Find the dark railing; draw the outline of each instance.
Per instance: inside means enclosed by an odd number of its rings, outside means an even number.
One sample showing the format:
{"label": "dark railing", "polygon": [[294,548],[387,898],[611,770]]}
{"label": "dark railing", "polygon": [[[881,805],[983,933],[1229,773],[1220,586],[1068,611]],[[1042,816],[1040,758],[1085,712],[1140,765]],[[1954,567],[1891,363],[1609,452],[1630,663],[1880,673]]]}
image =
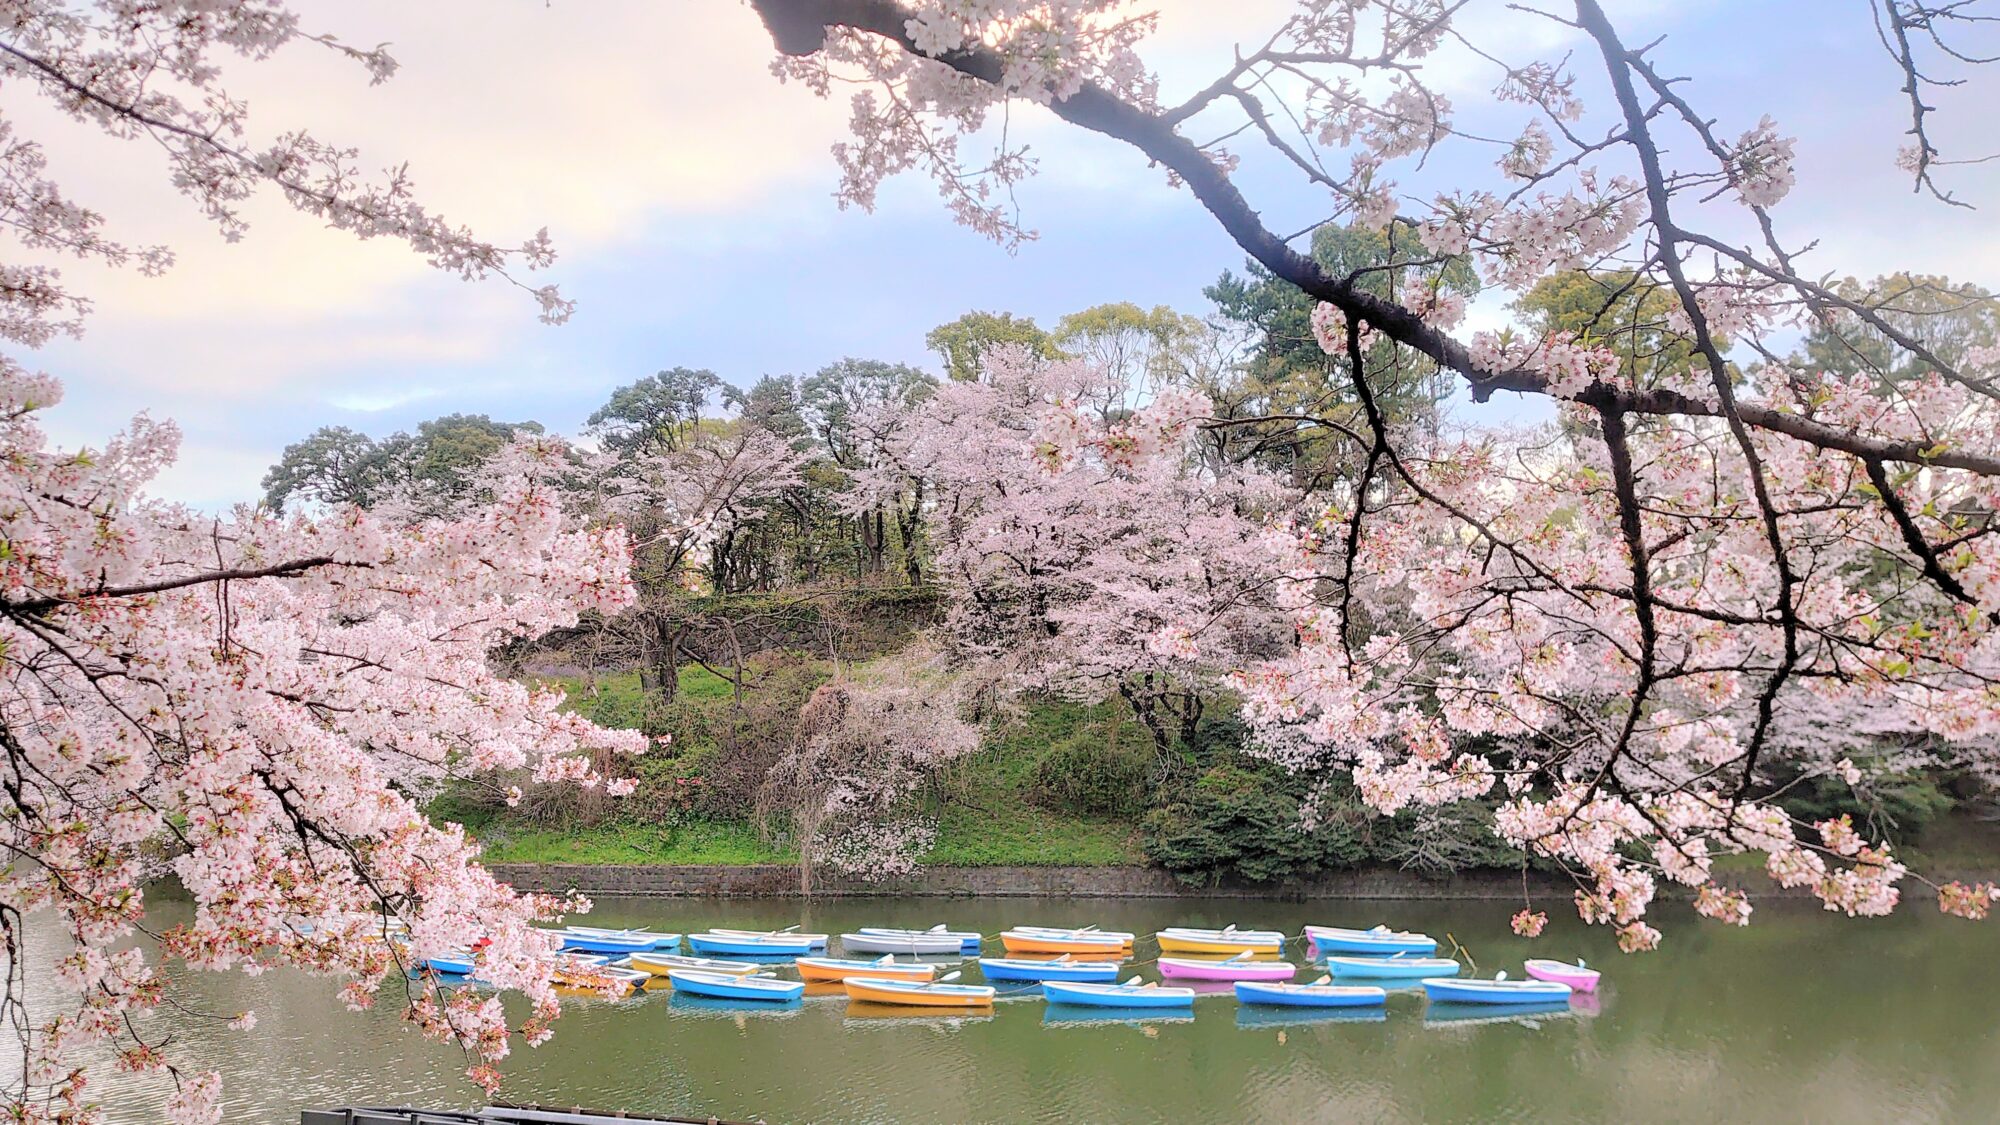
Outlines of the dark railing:
{"label": "dark railing", "polygon": [[299,1125],[618,1125],[631,1122],[652,1123],[656,1125],[752,1125],[713,1117],[699,1118],[654,1115],[616,1111],[496,1103],[483,1109],[462,1111],[422,1110],[403,1107],[342,1107],[302,1111]]}

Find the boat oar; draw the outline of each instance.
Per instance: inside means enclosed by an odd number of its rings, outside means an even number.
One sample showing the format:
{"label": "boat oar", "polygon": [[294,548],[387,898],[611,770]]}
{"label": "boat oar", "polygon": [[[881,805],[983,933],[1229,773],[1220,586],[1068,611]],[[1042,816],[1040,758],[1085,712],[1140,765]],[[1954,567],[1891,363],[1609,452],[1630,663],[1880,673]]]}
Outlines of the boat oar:
{"label": "boat oar", "polygon": [[1140,986],[1143,981],[1143,977],[1135,976],[1124,982],[1122,987],[1131,988]]}
{"label": "boat oar", "polygon": [[1332,979],[1330,975],[1323,975],[1311,983],[1316,986],[1331,985]]}
{"label": "boat oar", "polygon": [[930,928],[929,933],[941,933],[945,931],[947,927],[946,924],[937,924]]}
{"label": "boat oar", "polygon": [[956,970],[936,979],[936,983],[947,983],[960,979],[961,973]]}
{"label": "boat oar", "polygon": [[894,954],[885,954],[874,962],[879,965],[889,965],[894,963]]}

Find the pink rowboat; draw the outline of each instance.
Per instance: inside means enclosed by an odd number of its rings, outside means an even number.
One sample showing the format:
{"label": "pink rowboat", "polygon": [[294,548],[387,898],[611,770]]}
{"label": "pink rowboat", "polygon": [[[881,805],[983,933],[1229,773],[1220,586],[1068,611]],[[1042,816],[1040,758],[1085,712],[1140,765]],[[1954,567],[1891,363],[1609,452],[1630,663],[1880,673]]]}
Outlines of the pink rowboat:
{"label": "pink rowboat", "polygon": [[1208,960],[1162,957],[1157,960],[1162,977],[1217,981],[1281,981],[1291,979],[1296,973],[1296,966],[1289,962],[1255,961],[1242,957],[1225,960]]}
{"label": "pink rowboat", "polygon": [[1523,964],[1527,975],[1538,980],[1564,984],[1579,992],[1594,992],[1600,976],[1599,971],[1587,968],[1581,960],[1573,964],[1547,959],[1530,959]]}

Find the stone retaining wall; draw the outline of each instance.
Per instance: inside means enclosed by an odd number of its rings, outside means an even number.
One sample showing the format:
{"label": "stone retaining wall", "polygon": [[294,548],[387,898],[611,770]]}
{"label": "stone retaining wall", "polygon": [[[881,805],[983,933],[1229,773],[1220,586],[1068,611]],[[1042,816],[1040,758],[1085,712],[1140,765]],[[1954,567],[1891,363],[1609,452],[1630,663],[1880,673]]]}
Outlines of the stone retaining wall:
{"label": "stone retaining wall", "polygon": [[[1392,868],[1362,868],[1293,883],[1186,886],[1161,869],[1141,866],[1095,867],[932,867],[904,880],[876,883],[817,875],[813,894],[826,897],[894,896],[1151,898],[1171,897],[1520,900],[1524,888],[1519,871],[1474,871],[1440,879]],[[494,875],[522,890],[661,897],[797,897],[800,893],[797,869],[786,865],[692,866],[493,864]],[[1808,898],[1810,888],[1781,889],[1756,872],[1723,880],[1761,898]],[[1550,893],[1568,895],[1570,883],[1537,871],[1527,881],[1539,900]],[[1935,881],[2000,882],[2000,871],[1926,872]],[[1905,883],[1905,896],[1914,902],[1930,898],[1928,889],[1912,880]],[[1661,898],[1686,898],[1683,889],[1667,883],[1660,888]]]}
{"label": "stone retaining wall", "polygon": [[[1358,869],[1300,883],[1188,887],[1161,869],[1138,866],[1100,867],[932,867],[909,879],[877,884],[817,875],[813,894],[828,897],[877,896],[998,897],[1171,897],[1507,899],[1521,896],[1521,876],[1512,872],[1475,872],[1444,879],[1428,879],[1395,869]],[[788,897],[800,894],[797,869],[782,865],[728,866],[663,866],[494,864],[495,875],[520,889],[559,892],[574,889],[589,894],[651,896]]]}

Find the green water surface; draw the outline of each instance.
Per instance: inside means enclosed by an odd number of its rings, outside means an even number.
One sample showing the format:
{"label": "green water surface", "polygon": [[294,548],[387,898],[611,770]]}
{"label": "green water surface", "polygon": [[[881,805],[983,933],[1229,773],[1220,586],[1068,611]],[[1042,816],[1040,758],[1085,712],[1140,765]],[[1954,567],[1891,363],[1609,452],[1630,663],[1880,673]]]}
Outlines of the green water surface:
{"label": "green water surface", "polygon": [[[1068,1018],[1029,989],[984,1014],[885,1016],[836,996],[809,997],[797,1008],[758,1011],[694,1004],[661,990],[618,1002],[582,998],[568,1002],[553,1042],[510,1058],[502,1096],[519,1101],[779,1122],[1266,1122],[1345,1121],[1944,1122],[2000,1120],[2000,929],[1939,916],[1921,901],[1889,919],[1847,920],[1806,904],[1764,903],[1747,930],[1717,925],[1670,905],[1655,911],[1667,938],[1658,952],[1628,957],[1552,903],[1549,932],[1533,943],[1510,935],[1506,918],[1519,904],[1476,902],[1011,899],[792,901],[600,899],[592,923],[686,930],[725,925],[841,931],[867,925],[926,927],[939,922],[991,934],[1012,924],[1094,924],[1146,934],[1171,924],[1299,930],[1304,923],[1363,926],[1384,922],[1464,943],[1484,976],[1502,968],[1519,977],[1523,956],[1585,957],[1606,974],[1598,997],[1551,1014],[1475,1021],[1440,1020],[1418,992],[1392,993],[1385,1016],[1359,1019],[1241,1009],[1227,992],[1198,998],[1193,1016],[1130,1022]],[[165,1010],[148,1019],[149,1034],[171,1029],[186,1056],[224,1071],[229,1122],[290,1123],[304,1105],[385,1104],[462,1107],[475,1101],[460,1054],[402,1029],[394,1010],[349,1014],[334,1001],[335,982],[284,972],[259,976],[194,974],[178,995],[191,1009],[258,1013],[252,1033]],[[156,1083],[105,1073],[94,1088],[116,1123],[156,1121]],[[1150,942],[1140,942],[1137,971],[1155,980]]]}

